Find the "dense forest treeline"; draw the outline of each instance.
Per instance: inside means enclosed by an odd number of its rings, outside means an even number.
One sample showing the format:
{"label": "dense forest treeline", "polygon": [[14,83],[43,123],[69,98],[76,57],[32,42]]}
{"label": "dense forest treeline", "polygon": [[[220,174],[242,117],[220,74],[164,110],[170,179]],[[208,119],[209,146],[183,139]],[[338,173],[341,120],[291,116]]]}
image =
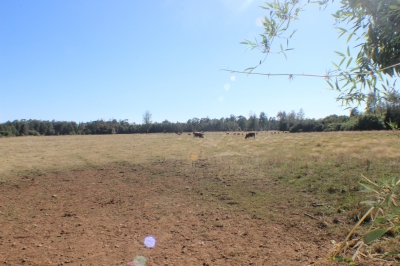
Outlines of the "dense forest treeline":
{"label": "dense forest treeline", "polygon": [[294,132],[350,131],[359,130],[376,130],[391,129],[387,126],[387,122],[391,122],[400,125],[400,105],[394,104],[385,107],[385,110],[367,109],[365,113],[359,113],[356,109],[352,109],[349,116],[345,116],[331,115],[321,119],[314,119],[306,118],[302,109],[298,112],[293,111],[289,112],[281,111],[274,117],[268,117],[263,111],[258,115],[253,113],[249,117],[232,115],[229,117],[217,119],[203,118],[199,119],[197,118],[189,119],[186,123],[176,122],[176,123],[166,120],[160,123],[140,124],[130,123],[126,120],[111,120],[107,121],[101,120],[80,123],[63,121],[21,120],[9,121],[0,125],[0,136],[23,136],[32,135],[36,136],[43,135],[49,136],[54,135],[77,135],[100,134],[120,134],[174,132],[211,131],[243,131],[276,130]]}

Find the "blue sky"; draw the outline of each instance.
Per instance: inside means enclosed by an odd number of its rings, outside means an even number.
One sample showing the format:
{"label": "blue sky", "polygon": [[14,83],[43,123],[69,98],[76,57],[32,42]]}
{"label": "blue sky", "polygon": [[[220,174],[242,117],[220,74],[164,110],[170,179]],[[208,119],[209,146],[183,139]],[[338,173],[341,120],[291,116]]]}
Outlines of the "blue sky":
{"label": "blue sky", "polygon": [[[238,43],[246,38],[252,40],[262,32],[262,27],[257,26],[257,19],[267,14],[259,6],[265,1],[239,0],[179,0],[130,1],[93,0],[36,1],[6,0],[0,2],[0,122],[18,119],[32,119],[86,122],[101,119],[127,119],[131,122],[141,123],[143,113],[148,109],[153,115],[153,121],[158,122],[165,120],[185,122],[189,119],[206,117],[215,118],[227,117],[231,114],[248,116],[251,111],[258,114],[262,111],[273,117],[279,111],[304,110],[306,117],[318,118],[333,114],[349,114],[335,99],[338,93],[330,90],[324,79],[298,77],[291,81],[284,77],[270,77],[227,73],[219,70],[225,68],[240,70],[256,65],[264,56],[259,52],[246,50],[246,46]],[[331,14],[339,7],[335,2],[324,11],[319,11],[318,6],[309,6],[292,27],[299,30],[290,42],[290,46],[296,49],[287,54],[287,60],[281,55],[270,55],[267,62],[256,71],[267,73],[299,73],[324,74],[326,70],[333,69],[332,61],[340,61],[334,51],[346,51],[345,38],[338,39],[338,33],[333,26],[334,20]]]}

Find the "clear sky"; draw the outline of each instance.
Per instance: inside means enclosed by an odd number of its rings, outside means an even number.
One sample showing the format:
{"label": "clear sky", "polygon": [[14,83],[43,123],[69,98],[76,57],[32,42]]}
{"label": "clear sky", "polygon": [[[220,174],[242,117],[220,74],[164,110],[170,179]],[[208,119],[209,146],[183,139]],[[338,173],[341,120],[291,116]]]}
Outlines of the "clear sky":
{"label": "clear sky", "polygon": [[[131,122],[141,123],[143,113],[148,109],[153,115],[153,121],[160,122],[164,120],[185,122],[194,117],[218,118],[264,111],[269,116],[276,116],[278,111],[304,110],[306,117],[318,118],[333,114],[349,114],[335,99],[338,93],[330,90],[324,79],[298,77],[291,81],[286,77],[270,77],[227,73],[219,70],[225,68],[240,70],[256,65],[264,56],[259,52],[246,50],[246,46],[238,43],[246,38],[252,40],[263,30],[255,22],[268,13],[258,7],[265,1],[247,0],[134,0],[78,0],[42,1],[2,0],[0,4],[0,122],[18,119],[32,119],[86,122],[101,119],[127,119]],[[338,39],[338,31],[334,29],[332,14],[339,4],[331,4],[325,11],[319,11],[318,6],[313,5],[300,15],[300,21],[293,23],[293,29],[299,29],[289,44],[294,50],[287,53],[287,60],[281,55],[271,55],[258,72],[273,73],[300,73],[323,74],[334,66],[330,63],[340,61],[334,51],[346,51],[345,38]]]}

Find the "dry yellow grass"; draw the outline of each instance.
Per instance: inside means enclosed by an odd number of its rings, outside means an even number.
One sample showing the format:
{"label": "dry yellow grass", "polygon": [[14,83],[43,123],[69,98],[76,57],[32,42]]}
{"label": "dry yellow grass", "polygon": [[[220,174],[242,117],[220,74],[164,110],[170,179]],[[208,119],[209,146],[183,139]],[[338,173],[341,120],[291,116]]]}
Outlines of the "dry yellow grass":
{"label": "dry yellow grass", "polygon": [[206,139],[198,139],[185,134],[178,136],[174,134],[122,135],[68,136],[0,138],[0,174],[5,178],[25,171],[38,171],[42,172],[66,170],[89,167],[100,167],[112,163],[118,163],[123,162],[135,164],[157,160],[162,160],[166,159],[195,161],[202,158],[229,158],[229,162],[224,160],[223,163],[237,165],[247,161],[251,164],[255,157],[261,163],[274,162],[275,165],[297,162],[312,164],[319,161],[333,161],[343,163],[349,160],[395,160],[400,158],[400,141],[388,132],[335,132],[331,133],[281,134],[258,133],[256,140],[249,139],[245,140],[243,136],[233,136],[220,133],[205,133]]}

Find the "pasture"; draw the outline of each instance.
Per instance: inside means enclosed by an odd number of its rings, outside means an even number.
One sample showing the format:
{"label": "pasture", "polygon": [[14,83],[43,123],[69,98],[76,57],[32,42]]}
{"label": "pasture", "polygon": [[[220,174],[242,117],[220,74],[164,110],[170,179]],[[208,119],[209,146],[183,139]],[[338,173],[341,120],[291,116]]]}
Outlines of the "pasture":
{"label": "pasture", "polygon": [[[372,196],[358,193],[361,173],[375,181],[383,176],[397,177],[400,170],[400,140],[390,132],[346,132],[291,134],[273,134],[262,132],[246,140],[244,135],[205,132],[204,139],[185,134],[150,134],[0,138],[0,265],[125,265],[141,254],[147,259],[147,265],[329,265],[328,257],[333,248],[331,241],[341,242],[367,208],[359,202]],[[399,238],[388,236],[371,248],[372,252],[390,252],[399,250]],[[142,244],[145,236],[154,236],[157,242],[152,249]],[[359,234],[368,227],[368,222],[359,229]],[[365,261],[363,265],[375,265],[373,261]]]}

